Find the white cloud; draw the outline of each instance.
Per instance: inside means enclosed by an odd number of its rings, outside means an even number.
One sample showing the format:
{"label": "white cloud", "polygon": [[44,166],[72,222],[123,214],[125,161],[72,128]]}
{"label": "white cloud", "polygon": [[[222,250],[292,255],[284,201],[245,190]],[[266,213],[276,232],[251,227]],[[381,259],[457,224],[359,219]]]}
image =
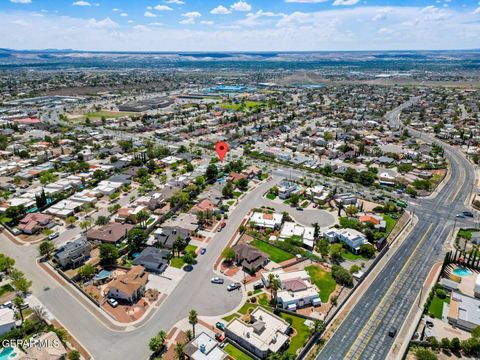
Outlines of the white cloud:
{"label": "white cloud", "polygon": [[285,0],[286,3],[321,3],[326,2],[329,0]]}
{"label": "white cloud", "polygon": [[200,24],[208,25],[212,25],[215,23],[212,21],[200,21]]}
{"label": "white cloud", "polygon": [[170,11],[174,10],[170,7],[166,5],[157,5],[153,7],[154,10],[161,11]]}
{"label": "white cloud", "polygon": [[171,4],[169,3],[174,4],[179,4],[177,5],[185,4],[185,2],[181,0],[167,0],[164,2]]}
{"label": "white cloud", "polygon": [[87,27],[101,29],[109,29],[118,27],[118,23],[112,20],[108,17],[102,20],[97,20],[93,18],[89,20],[88,19]]}
{"label": "white cloud", "polygon": [[29,4],[33,1],[29,0],[10,0],[10,2],[18,4]]}
{"label": "white cloud", "polygon": [[157,15],[149,11],[145,11],[144,15],[145,17],[149,17],[153,18],[158,16]]}
{"label": "white cloud", "polygon": [[360,0],[335,0],[333,4],[331,5],[336,6],[349,6],[357,4]]}
{"label": "white cloud", "polygon": [[118,12],[121,10],[117,8],[113,8],[112,11],[114,12]]}
{"label": "white cloud", "polygon": [[252,27],[260,25],[261,23],[257,20],[263,17],[271,18],[276,17],[285,17],[285,14],[281,13],[266,12],[262,10],[260,10],[255,13],[248,13],[244,19],[240,20],[239,20],[235,23],[242,26]]}
{"label": "white cloud", "polygon": [[479,14],[480,14],[480,7],[476,8],[473,12],[473,14],[476,14],[474,15]]}
{"label": "white cloud", "polygon": [[182,17],[186,18],[182,20],[179,23],[183,25],[191,25],[195,24],[195,19],[202,16],[201,13],[200,13],[196,11],[192,11],[192,12],[183,13],[182,16]]}
{"label": "white cloud", "polygon": [[72,3],[73,6],[92,6],[92,4],[90,2],[86,1],[77,1]]}
{"label": "white cloud", "polygon": [[240,0],[232,5],[231,8],[233,11],[237,11],[246,12],[251,11],[252,7],[251,5],[246,2],[242,0]]}
{"label": "white cloud", "polygon": [[222,15],[229,14],[232,12],[229,9],[222,5],[220,5],[210,11],[211,14]]}
{"label": "white cloud", "polygon": [[134,28],[133,29],[137,31],[143,32],[147,32],[151,30],[146,26],[142,25],[136,25],[132,27]]}
{"label": "white cloud", "polygon": [[128,17],[128,13],[127,13],[124,12],[119,15],[122,17]]}
{"label": "white cloud", "polygon": [[166,24],[159,22],[152,22],[148,24],[151,26],[163,26]]}

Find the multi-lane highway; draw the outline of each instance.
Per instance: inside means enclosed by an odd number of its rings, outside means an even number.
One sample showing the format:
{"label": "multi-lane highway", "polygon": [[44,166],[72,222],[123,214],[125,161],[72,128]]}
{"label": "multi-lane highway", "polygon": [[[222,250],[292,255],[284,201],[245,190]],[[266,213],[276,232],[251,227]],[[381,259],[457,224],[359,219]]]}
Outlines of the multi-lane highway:
{"label": "multi-lane highway", "polygon": [[[316,358],[320,360],[354,359],[386,359],[394,340],[387,334],[391,328],[400,329],[416,299],[433,264],[441,258],[443,253],[442,248],[454,226],[456,214],[466,209],[465,203],[472,191],[474,180],[474,169],[456,148],[443,144],[446,156],[451,166],[450,176],[437,196],[427,199],[417,199],[418,205],[412,209],[418,218],[418,222],[411,232],[372,283],[367,291],[359,300]],[[398,121],[399,107],[389,114],[387,121]],[[433,139],[423,134],[424,139],[432,141]],[[415,132],[416,137],[422,135]]]}

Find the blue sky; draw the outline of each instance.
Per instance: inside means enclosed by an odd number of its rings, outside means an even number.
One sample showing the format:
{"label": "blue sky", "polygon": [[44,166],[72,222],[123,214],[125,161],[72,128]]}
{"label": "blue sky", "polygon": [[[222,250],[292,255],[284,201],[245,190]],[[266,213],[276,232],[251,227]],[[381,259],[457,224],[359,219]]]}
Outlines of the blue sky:
{"label": "blue sky", "polygon": [[430,49],[459,49],[480,48],[480,0],[251,0],[71,0],[0,0],[0,47],[23,49],[66,48],[86,50],[177,51],[276,51]]}

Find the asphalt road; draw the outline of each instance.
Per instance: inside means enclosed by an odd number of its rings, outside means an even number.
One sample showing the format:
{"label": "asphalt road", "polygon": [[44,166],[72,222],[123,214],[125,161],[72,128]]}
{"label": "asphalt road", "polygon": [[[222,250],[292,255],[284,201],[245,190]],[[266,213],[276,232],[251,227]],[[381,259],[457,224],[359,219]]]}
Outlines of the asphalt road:
{"label": "asphalt road", "polygon": [[[210,241],[205,254],[198,257],[198,262],[194,267],[193,271],[186,273],[178,285],[148,320],[137,328],[133,327],[116,326],[104,320],[92,304],[81,295],[74,296],[37,266],[35,259],[38,253],[37,246],[19,246],[8,240],[4,235],[0,234],[0,252],[16,259],[16,267],[23,271],[33,282],[32,291],[48,309],[96,359],[117,359],[132,360],[145,359],[149,356],[148,341],[161,329],[168,330],[177,322],[186,317],[191,309],[196,309],[200,316],[212,316],[227,313],[241,304],[243,295],[242,290],[227,292],[226,287],[229,283],[228,279],[223,286],[209,283],[212,276],[219,276],[212,271],[213,265],[247,213],[253,208],[257,207],[262,196],[271,186],[280,182],[281,177],[275,177],[272,181],[264,183],[246,195],[240,202],[227,221],[227,225],[223,231],[215,234],[214,238]],[[76,227],[58,239],[61,244],[67,236],[73,236],[80,232]],[[330,220],[331,214],[323,212],[327,222]],[[47,291],[43,290],[46,286],[51,288]],[[316,216],[316,220],[323,220]]]}
{"label": "asphalt road", "polygon": [[[436,198],[416,200],[417,205],[411,209],[419,219],[418,223],[357,303],[319,354],[316,359],[366,359],[373,360],[386,358],[394,339],[387,334],[391,328],[400,329],[411,307],[421,305],[414,302],[433,264],[444,256],[443,247],[456,222],[455,214],[468,209],[463,204],[473,191],[474,173],[472,166],[457,149],[445,144],[445,153],[451,165],[451,176]],[[398,118],[396,109],[392,115]],[[434,140],[423,135],[427,140]],[[461,221],[470,222],[466,219]]]}

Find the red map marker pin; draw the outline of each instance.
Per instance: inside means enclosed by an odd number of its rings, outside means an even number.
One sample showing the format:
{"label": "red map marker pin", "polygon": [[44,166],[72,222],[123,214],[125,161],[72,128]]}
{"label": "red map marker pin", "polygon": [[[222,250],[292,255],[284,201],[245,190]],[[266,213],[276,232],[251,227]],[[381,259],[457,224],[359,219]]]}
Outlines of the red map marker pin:
{"label": "red map marker pin", "polygon": [[215,149],[221,161],[223,162],[223,160],[228,150],[228,146],[227,143],[223,142],[218,142],[215,147]]}

